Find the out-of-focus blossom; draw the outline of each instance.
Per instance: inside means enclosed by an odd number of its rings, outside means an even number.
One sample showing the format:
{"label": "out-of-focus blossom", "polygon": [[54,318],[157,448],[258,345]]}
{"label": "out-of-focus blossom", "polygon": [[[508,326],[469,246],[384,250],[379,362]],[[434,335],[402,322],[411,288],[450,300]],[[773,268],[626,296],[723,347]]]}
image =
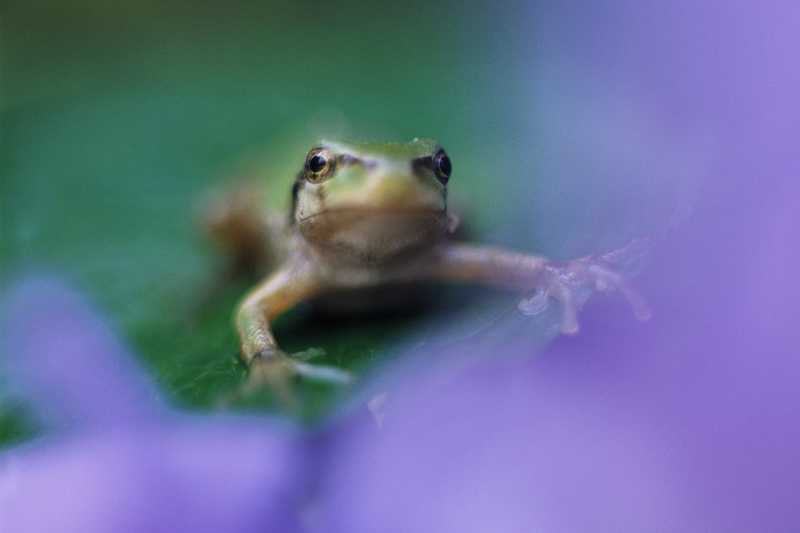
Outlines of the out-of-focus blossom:
{"label": "out-of-focus blossom", "polygon": [[[800,280],[797,140],[800,136],[797,94],[800,76],[790,55],[800,41],[795,30],[800,12],[787,1],[762,5],[714,2],[687,6],[610,1],[587,10],[568,7],[550,18],[561,23],[545,33],[544,44],[571,56],[564,39],[590,57],[583,67],[594,83],[606,72],[620,85],[640,89],[633,105],[646,100],[670,117],[660,124],[671,134],[700,130],[710,140],[695,147],[704,163],[691,210],[658,238],[638,285],[656,312],[649,324],[636,324],[620,299],[599,299],[586,306],[579,337],[559,339],[533,360],[483,363],[450,378],[423,368],[383,387],[389,398],[381,432],[369,421],[345,420],[331,432],[327,474],[321,484],[322,522],[338,532],[458,532],[483,531],[602,532],[657,531],[705,532],[793,531],[799,529],[800,443],[798,388],[800,381],[800,330],[795,323]],[[610,132],[602,145],[571,146],[591,161],[604,146],[630,146]],[[464,357],[470,346],[426,354],[427,360]],[[497,344],[494,351],[525,354],[529,348],[512,341]],[[653,165],[669,164],[669,158],[658,158]]]}
{"label": "out-of-focus blossom", "polygon": [[529,363],[515,360],[479,364],[448,380],[440,374],[390,389],[385,421],[380,432],[369,419],[360,424],[350,421],[333,434],[321,499],[325,506],[318,521],[335,532],[404,532],[627,531],[680,531],[686,505],[681,489],[685,475],[677,458],[664,452],[658,433],[612,402],[599,401],[592,394],[562,386],[553,386]]}
{"label": "out-of-focus blossom", "polygon": [[71,428],[96,425],[105,428],[116,425],[127,426],[138,421],[151,419],[164,411],[164,406],[156,390],[112,332],[85,304],[80,298],[57,283],[43,279],[34,279],[26,282],[10,292],[4,302],[2,347],[4,355],[2,369],[9,377],[9,381],[32,405],[38,417],[50,427]]}
{"label": "out-of-focus blossom", "polygon": [[[799,285],[800,252],[790,243],[799,224],[794,194],[779,198],[754,186],[749,188],[717,187],[719,196],[701,206],[694,219],[658,246],[640,287],[650,298],[656,315],[649,324],[636,324],[623,304],[610,298],[588,305],[580,337],[559,340],[534,360],[487,361],[450,377],[443,373],[408,372],[399,385],[384,384],[389,400],[380,432],[370,419],[344,421],[331,432],[327,467],[320,498],[325,505],[319,521],[338,532],[594,531],[789,531],[800,523],[795,491],[800,481],[800,427],[797,423],[797,385],[800,381],[799,337],[792,321]],[[455,359],[469,355],[469,347],[426,356]],[[524,354],[528,348],[510,343],[496,349]],[[725,217],[728,204],[738,206],[737,217]]]}
{"label": "out-of-focus blossom", "polygon": [[7,298],[5,308],[3,359],[10,383],[21,383],[36,412],[62,430],[26,445],[0,452],[0,532],[26,533],[58,530],[65,532],[217,531],[290,532],[298,528],[305,474],[300,457],[303,448],[293,431],[262,418],[185,416],[168,410],[108,328],[77,296],[56,283],[37,281],[20,286]]}

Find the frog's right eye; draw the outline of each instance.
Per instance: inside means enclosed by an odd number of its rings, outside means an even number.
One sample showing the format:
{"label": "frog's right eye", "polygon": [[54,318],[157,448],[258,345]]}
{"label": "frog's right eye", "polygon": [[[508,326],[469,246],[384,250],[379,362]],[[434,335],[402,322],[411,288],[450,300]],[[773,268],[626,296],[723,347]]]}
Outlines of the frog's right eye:
{"label": "frog's right eye", "polygon": [[306,158],[304,173],[305,178],[309,181],[314,182],[318,182],[331,175],[333,172],[335,164],[335,159],[328,149],[320,148],[315,148],[310,151]]}
{"label": "frog's right eye", "polygon": [[450,159],[444,150],[440,149],[433,157],[433,168],[436,175],[442,185],[447,185],[452,172],[452,164]]}

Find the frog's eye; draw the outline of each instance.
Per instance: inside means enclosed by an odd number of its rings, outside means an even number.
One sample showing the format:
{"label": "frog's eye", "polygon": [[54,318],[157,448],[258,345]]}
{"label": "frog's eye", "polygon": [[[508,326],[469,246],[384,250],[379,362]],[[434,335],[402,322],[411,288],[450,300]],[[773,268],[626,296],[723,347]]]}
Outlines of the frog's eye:
{"label": "frog's eye", "polygon": [[318,182],[332,174],[335,164],[335,159],[328,149],[320,148],[315,148],[310,151],[306,159],[304,173],[306,179],[312,182]]}
{"label": "frog's eye", "polygon": [[434,155],[433,162],[433,169],[440,182],[445,186],[448,182],[452,172],[452,166],[451,161],[443,149],[441,149]]}

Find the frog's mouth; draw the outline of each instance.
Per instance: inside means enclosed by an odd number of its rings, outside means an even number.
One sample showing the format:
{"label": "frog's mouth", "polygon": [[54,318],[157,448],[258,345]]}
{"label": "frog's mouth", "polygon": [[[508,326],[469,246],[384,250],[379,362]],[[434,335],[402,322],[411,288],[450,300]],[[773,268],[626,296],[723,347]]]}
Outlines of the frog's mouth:
{"label": "frog's mouth", "polygon": [[344,206],[342,207],[330,208],[303,218],[299,219],[299,223],[303,224],[318,219],[325,219],[329,222],[334,222],[338,219],[351,222],[361,218],[371,218],[375,219],[387,216],[390,218],[401,218],[405,216],[412,217],[447,217],[447,209],[427,207],[397,207],[393,208],[377,207]]}
{"label": "frog's mouth", "polygon": [[307,217],[298,221],[299,230],[304,239],[315,247],[338,251],[344,254],[382,258],[393,256],[412,248],[419,248],[440,241],[447,233],[448,219],[446,210],[426,207],[414,208],[396,208],[341,207],[333,209],[329,209]]}

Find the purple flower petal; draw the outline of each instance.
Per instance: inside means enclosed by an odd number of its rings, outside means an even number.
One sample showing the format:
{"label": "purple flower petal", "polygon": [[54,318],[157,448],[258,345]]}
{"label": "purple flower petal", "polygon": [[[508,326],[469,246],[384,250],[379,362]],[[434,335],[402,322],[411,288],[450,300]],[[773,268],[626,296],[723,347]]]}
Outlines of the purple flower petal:
{"label": "purple flower petal", "polygon": [[125,425],[134,420],[151,418],[164,409],[158,393],[126,349],[114,335],[106,323],[97,317],[82,298],[56,282],[44,279],[33,279],[16,286],[5,299],[2,311],[5,319],[0,322],[0,351],[3,355],[3,367],[11,384],[22,389],[22,393],[46,422],[61,425]]}
{"label": "purple flower petal", "polygon": [[84,434],[79,437],[51,440],[45,444],[20,448],[0,454],[0,531],[23,533],[56,530],[66,532],[164,532],[183,531],[290,532],[298,530],[302,512],[301,497],[306,474],[300,469],[302,449],[290,435],[263,420],[188,420],[181,416],[156,425]]}
{"label": "purple flower petal", "polygon": [[29,281],[14,290],[6,303],[5,344],[10,379],[22,382],[30,400],[46,418],[72,430],[0,453],[0,532],[30,533],[53,530],[76,533],[185,531],[296,532],[302,519],[307,472],[304,464],[305,446],[294,430],[260,418],[208,416],[194,417],[169,412],[160,402],[154,388],[105,325],[77,295],[53,281]]}

